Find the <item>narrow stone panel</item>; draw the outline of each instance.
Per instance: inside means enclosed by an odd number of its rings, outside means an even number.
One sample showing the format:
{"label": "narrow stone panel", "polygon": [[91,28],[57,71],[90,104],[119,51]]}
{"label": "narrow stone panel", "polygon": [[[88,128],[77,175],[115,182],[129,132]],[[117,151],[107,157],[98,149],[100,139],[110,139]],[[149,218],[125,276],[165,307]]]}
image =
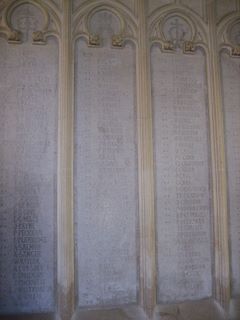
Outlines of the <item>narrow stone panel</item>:
{"label": "narrow stone panel", "polygon": [[179,52],[173,54],[161,53],[158,47],[153,47],[151,54],[152,76],[152,86],[154,117],[154,134],[155,156],[156,185],[157,244],[158,280],[158,302],[163,303],[174,303],[179,301],[194,300],[210,297],[212,293],[212,281],[211,234],[211,196],[209,182],[209,165],[207,95],[205,68],[205,59],[201,52],[187,56]]}
{"label": "narrow stone panel", "polygon": [[78,273],[78,300],[79,306],[97,306],[127,304],[136,303],[137,298],[137,245],[136,241],[137,217],[137,174],[135,108],[135,53],[133,48],[129,45],[121,49],[111,48],[111,37],[118,32],[119,22],[112,14],[102,11],[92,18],[91,26],[94,33],[98,33],[101,37],[102,46],[95,48],[87,47],[86,43],[82,40],[77,41],[75,55],[75,208],[76,230],[76,269]]}
{"label": "narrow stone panel", "polygon": [[0,313],[34,313],[54,311],[55,263],[56,263],[55,250],[56,192],[56,173],[57,123],[58,79],[58,46],[56,41],[52,40],[45,46],[32,46],[31,41],[31,33],[41,27],[42,16],[38,9],[30,5],[24,5],[17,8],[13,15],[13,26],[23,33],[23,44],[16,45],[8,44],[5,39],[0,39],[0,156]]}
{"label": "narrow stone panel", "polygon": [[231,255],[231,266],[232,294],[233,296],[240,295],[240,236],[239,238],[240,230],[240,151],[240,59],[230,57],[224,52],[221,56],[222,76],[224,109],[225,117],[225,135],[227,159],[228,187],[228,202],[230,218],[230,233]]}

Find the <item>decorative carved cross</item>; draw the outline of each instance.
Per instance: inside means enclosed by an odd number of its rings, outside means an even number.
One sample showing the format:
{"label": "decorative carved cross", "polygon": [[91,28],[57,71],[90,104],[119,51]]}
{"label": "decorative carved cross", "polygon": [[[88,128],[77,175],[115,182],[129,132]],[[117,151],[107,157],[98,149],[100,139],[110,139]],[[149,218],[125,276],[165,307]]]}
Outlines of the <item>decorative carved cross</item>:
{"label": "decorative carved cross", "polygon": [[180,48],[184,39],[186,32],[185,32],[183,24],[180,23],[178,18],[176,18],[172,23],[171,21],[171,26],[169,30],[169,35],[176,48]]}

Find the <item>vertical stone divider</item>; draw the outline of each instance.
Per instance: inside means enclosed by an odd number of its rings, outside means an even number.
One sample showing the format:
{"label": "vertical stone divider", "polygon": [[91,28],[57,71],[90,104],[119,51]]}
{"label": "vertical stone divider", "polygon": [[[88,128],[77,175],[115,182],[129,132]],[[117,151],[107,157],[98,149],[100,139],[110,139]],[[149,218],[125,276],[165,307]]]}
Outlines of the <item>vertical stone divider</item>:
{"label": "vertical stone divider", "polygon": [[72,1],[68,0],[63,0],[62,34],[60,48],[60,74],[59,79],[60,83],[59,96],[58,139],[59,139],[58,148],[58,195],[57,242],[58,240],[57,249],[57,286],[58,290],[57,307],[58,319],[63,320],[70,320],[74,312],[75,306],[74,275],[74,232],[73,209],[73,111],[73,79],[72,75],[73,68],[72,45],[71,19],[72,11]]}
{"label": "vertical stone divider", "polygon": [[137,59],[137,109],[138,133],[139,185],[139,217],[140,239],[140,303],[147,315],[152,318],[154,309],[156,305],[156,275],[155,230],[154,195],[153,159],[152,117],[151,92],[150,67],[150,47],[147,29],[147,4],[146,0],[136,0],[136,5],[138,20],[138,36]]}
{"label": "vertical stone divider", "polygon": [[237,11],[240,11],[240,0],[237,0]]}
{"label": "vertical stone divider", "polygon": [[208,1],[207,7],[208,11],[209,31],[208,44],[209,48],[209,52],[207,55],[207,66],[209,93],[209,107],[210,129],[211,153],[212,159],[213,207],[213,224],[214,228],[213,233],[213,247],[215,259],[214,274],[214,294],[216,299],[227,312],[230,299],[230,272],[229,249],[228,211],[227,202],[227,186],[226,165],[224,139],[224,125],[221,90],[221,77],[218,46],[216,34],[217,34],[216,27],[217,22],[215,14],[216,14],[216,0]]}

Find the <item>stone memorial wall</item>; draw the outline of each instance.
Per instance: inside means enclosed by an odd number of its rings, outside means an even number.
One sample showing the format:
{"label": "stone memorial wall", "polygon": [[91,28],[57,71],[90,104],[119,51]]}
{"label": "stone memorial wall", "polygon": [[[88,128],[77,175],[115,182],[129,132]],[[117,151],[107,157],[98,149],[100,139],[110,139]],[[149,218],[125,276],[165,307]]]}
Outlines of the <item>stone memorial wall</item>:
{"label": "stone memorial wall", "polygon": [[75,183],[75,206],[77,259],[79,304],[83,306],[110,305],[136,303],[137,295],[137,245],[136,241],[137,223],[137,181],[136,112],[134,95],[135,87],[135,60],[134,49],[128,45],[122,50],[111,48],[111,37],[119,31],[119,20],[107,11],[103,11],[92,17],[91,26],[93,34],[98,32],[101,37],[101,48],[89,48],[83,40],[78,40],[75,50],[75,90],[76,94],[75,103],[75,170],[76,174]]}
{"label": "stone memorial wall", "polygon": [[1,102],[0,115],[0,184],[1,188],[0,217],[1,230],[0,235],[1,242],[0,251],[0,313],[37,312],[49,312],[54,310],[55,299],[56,237],[56,171],[57,131],[58,79],[58,46],[55,40],[50,40],[47,46],[38,47],[31,44],[31,33],[41,27],[43,16],[40,10],[31,4],[24,4],[16,9],[12,15],[12,23],[14,27],[22,32],[22,44],[14,46],[7,43],[5,39],[0,39],[0,98]]}
{"label": "stone memorial wall", "polygon": [[154,119],[154,128],[156,183],[157,246],[158,268],[158,297],[160,302],[173,302],[211,297],[212,288],[211,221],[211,200],[209,168],[208,123],[208,116],[205,65],[204,56],[200,53],[189,56],[178,53],[170,55],[166,53],[162,54],[157,46],[152,49],[152,72]]}
{"label": "stone memorial wall", "polygon": [[221,53],[222,74],[223,84],[223,95],[225,119],[225,133],[227,157],[228,187],[228,193],[229,201],[228,205],[229,211],[231,254],[231,271],[232,293],[233,296],[240,295],[240,249],[240,240],[239,236],[240,228],[240,201],[239,197],[240,187],[239,180],[240,182],[240,173],[239,169],[240,163],[240,147],[239,143],[240,125],[240,92],[239,88],[240,78],[240,60],[232,57],[225,53]]}
{"label": "stone memorial wall", "polygon": [[0,5],[0,320],[130,320],[238,320],[240,316],[240,253],[239,249],[240,135],[240,0],[130,0],[1,0]]}

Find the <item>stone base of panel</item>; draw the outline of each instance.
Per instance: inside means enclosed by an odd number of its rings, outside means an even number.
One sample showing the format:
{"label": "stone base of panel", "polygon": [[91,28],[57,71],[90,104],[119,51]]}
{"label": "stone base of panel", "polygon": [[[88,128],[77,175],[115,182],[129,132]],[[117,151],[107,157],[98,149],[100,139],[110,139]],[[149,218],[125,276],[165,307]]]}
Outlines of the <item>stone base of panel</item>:
{"label": "stone base of panel", "polygon": [[0,320],[55,320],[56,318],[57,317],[53,314],[45,313],[41,313],[43,314],[26,314],[16,315],[12,314],[6,315],[0,315]]}
{"label": "stone base of panel", "polygon": [[229,319],[232,320],[239,320],[240,318],[240,297],[236,298],[233,298],[230,302],[229,315],[230,315]]}
{"label": "stone base of panel", "polygon": [[[218,303],[212,299],[208,299],[195,302],[188,302],[171,305],[158,305],[155,309],[154,315],[152,319],[149,319],[141,308],[137,306],[125,306],[117,308],[101,309],[78,309],[71,320],[240,320],[240,298],[236,299],[231,299],[229,315],[227,317],[224,311]],[[31,314],[24,314],[22,315],[0,315],[0,320],[56,320],[55,316],[51,314],[41,314],[37,315]]]}
{"label": "stone base of panel", "polygon": [[155,311],[153,320],[229,320],[224,311],[218,303],[211,299],[202,300],[197,302],[189,302],[172,305],[161,305],[157,306]]}
{"label": "stone base of panel", "polygon": [[72,320],[149,320],[141,308],[137,306],[126,306],[112,309],[95,309],[97,310],[82,309],[78,310]]}

